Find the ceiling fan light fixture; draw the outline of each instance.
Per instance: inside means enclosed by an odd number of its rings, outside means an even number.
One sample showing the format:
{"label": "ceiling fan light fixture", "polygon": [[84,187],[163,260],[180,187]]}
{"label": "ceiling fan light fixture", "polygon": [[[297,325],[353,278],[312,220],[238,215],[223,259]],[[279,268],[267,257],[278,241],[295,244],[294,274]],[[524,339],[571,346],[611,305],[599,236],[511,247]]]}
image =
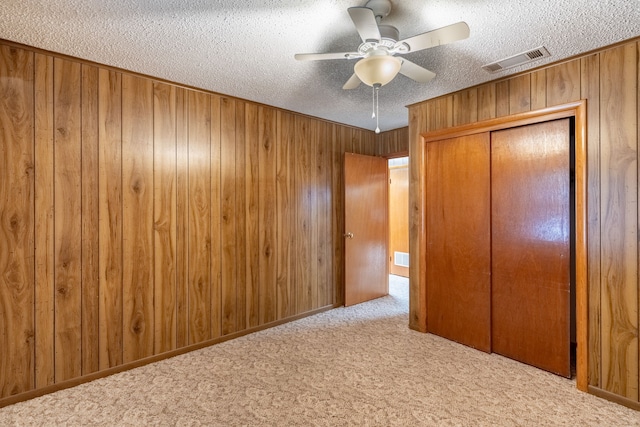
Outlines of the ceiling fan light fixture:
{"label": "ceiling fan light fixture", "polygon": [[385,85],[395,78],[399,71],[402,63],[400,59],[389,55],[373,55],[362,59],[355,64],[354,68],[354,72],[362,82],[372,87],[376,85],[384,86]]}

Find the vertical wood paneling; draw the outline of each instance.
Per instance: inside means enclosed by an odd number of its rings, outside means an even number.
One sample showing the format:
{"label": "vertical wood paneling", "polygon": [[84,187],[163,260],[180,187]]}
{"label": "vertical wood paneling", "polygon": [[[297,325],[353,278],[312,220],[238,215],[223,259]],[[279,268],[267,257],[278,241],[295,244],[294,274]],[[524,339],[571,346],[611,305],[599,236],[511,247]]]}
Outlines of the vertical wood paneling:
{"label": "vertical wood paneling", "polygon": [[409,251],[410,256],[409,269],[410,278],[409,301],[409,327],[426,333],[427,322],[426,315],[426,295],[423,284],[425,279],[424,268],[425,264],[424,259],[424,238],[425,210],[423,205],[424,201],[424,176],[423,172],[426,163],[424,145],[420,133],[428,129],[427,122],[429,112],[426,102],[409,108],[409,188],[409,230],[410,234]]}
{"label": "vertical wood paneling", "polygon": [[31,390],[34,386],[34,218],[34,178],[33,174],[34,162],[34,57],[33,53],[0,45],[0,133],[2,148],[0,152],[0,169],[2,176],[0,183],[0,265],[0,348],[2,352],[0,359],[0,398]]}
{"label": "vertical wood paneling", "polygon": [[154,353],[154,282],[154,250],[153,246],[154,198],[153,178],[154,166],[154,153],[153,84],[151,80],[124,74],[122,82],[122,168],[123,192],[123,328],[123,363],[150,356]]}
{"label": "vertical wood paneling", "polygon": [[176,192],[176,87],[167,84],[154,83],[153,88],[153,158],[153,207],[154,229],[153,242],[154,254],[153,259],[154,273],[153,277],[154,291],[154,353],[158,354],[176,348],[176,233],[177,229],[176,216],[177,199]]}
{"label": "vertical wood paneling", "polygon": [[[407,149],[407,129],[394,130],[379,138],[373,132],[328,123],[241,100],[225,100],[234,105],[225,111],[220,97],[90,65],[40,54],[35,55],[27,50],[2,47],[1,89],[12,96],[2,100],[3,142],[0,195],[13,201],[19,193],[22,204],[2,204],[3,228],[15,258],[0,258],[13,283],[0,291],[2,306],[20,307],[20,312],[2,312],[3,331],[17,331],[1,337],[3,346],[14,350],[0,356],[2,397],[117,366],[221,336],[223,300],[229,303],[226,314],[233,323],[225,332],[236,332],[343,301],[343,230],[342,157],[346,149],[375,156],[383,145],[395,151]],[[451,98],[444,103],[444,122],[451,121]]]}
{"label": "vertical wood paneling", "polygon": [[600,341],[601,327],[601,296],[600,229],[600,125],[599,54],[595,54],[581,59],[581,97],[587,100],[587,123],[588,127],[587,156],[588,184],[587,188],[588,212],[587,233],[588,290],[588,383],[593,386],[600,387],[601,345]]}
{"label": "vertical wood paneling", "polygon": [[210,102],[211,106],[211,217],[211,302],[211,338],[216,338],[222,335],[222,282],[221,275],[222,262],[221,231],[222,227],[221,212],[221,98],[212,94]]}
{"label": "vertical wood paneling", "polygon": [[189,301],[188,297],[189,269],[188,263],[189,243],[189,219],[188,160],[188,91],[177,87],[176,92],[176,347],[183,347],[189,344]]}
{"label": "vertical wood paneling", "polygon": [[453,122],[453,96],[446,96],[431,101],[426,104],[428,109],[427,116],[427,122],[426,124],[429,130],[436,130],[452,126]]}
{"label": "vertical wood paneling", "polygon": [[259,283],[259,323],[263,324],[275,321],[277,313],[277,297],[276,293],[277,271],[276,241],[276,145],[277,115],[273,108],[260,106],[258,111],[259,123],[259,183],[259,246],[260,250],[259,265],[260,278]]}
{"label": "vertical wood paneling", "polygon": [[638,246],[637,235],[638,213],[638,164],[637,127],[638,123],[637,88],[637,48],[634,43],[600,53],[601,141],[601,207],[602,229],[601,252],[603,277],[602,312],[602,347],[602,387],[606,390],[633,400],[638,400]]}
{"label": "vertical wood paneling", "polygon": [[211,118],[210,99],[209,95],[201,92],[191,91],[188,97],[189,119],[189,132],[188,136],[189,150],[189,261],[189,344],[202,342],[210,338],[211,316],[210,250],[211,240],[210,227],[211,223],[210,214],[211,179],[210,164],[211,159],[210,146],[210,122]]}
{"label": "vertical wood paneling", "polygon": [[293,234],[291,230],[291,172],[290,168],[291,164],[290,147],[294,137],[293,118],[291,114],[281,111],[277,111],[277,142],[275,147],[276,153],[276,213],[275,217],[277,233],[276,232],[277,247],[276,252],[277,256],[276,281],[276,319],[282,319],[293,314],[296,310],[292,305],[292,300],[290,267],[291,259],[290,242]]}
{"label": "vertical wood paneling", "polygon": [[311,254],[311,205],[310,178],[311,174],[310,131],[310,118],[296,116],[295,121],[296,144],[295,151],[295,157],[297,161],[295,165],[295,190],[296,210],[295,233],[296,237],[294,254],[296,254],[295,279],[299,286],[296,293],[297,301],[296,305],[298,313],[302,313],[311,309],[312,303],[311,271],[310,266],[312,261]]}
{"label": "vertical wood paneling", "polygon": [[580,59],[576,59],[568,62],[557,65],[548,69],[546,75],[547,79],[546,90],[547,105],[550,106],[563,104],[580,99]]}
{"label": "vertical wood paneling", "polygon": [[[249,320],[247,313],[247,244],[246,240],[247,224],[245,215],[247,194],[245,177],[247,168],[246,149],[246,141],[255,138],[255,134],[251,134],[246,125],[247,113],[244,102],[236,101],[235,130],[235,211],[242,214],[235,215],[236,231],[235,237],[236,241],[236,270],[235,293],[236,297],[235,308],[236,325],[238,329],[246,329]],[[250,109],[250,114],[255,110]]]}
{"label": "vertical wood paneling", "polygon": [[478,108],[477,119],[478,121],[494,118],[497,116],[496,107],[496,84],[490,83],[478,87],[477,92],[477,110]]}
{"label": "vertical wood paneling", "polygon": [[473,89],[469,89],[461,92],[454,93],[453,98],[453,126],[477,122],[478,110],[477,89]]}
{"label": "vertical wood paneling", "polygon": [[245,106],[246,110],[245,177],[245,230],[246,248],[245,269],[246,291],[246,309],[247,327],[253,327],[259,325],[259,293],[260,289],[259,260],[260,253],[259,238],[259,154],[260,143],[259,138],[259,114],[257,105],[247,103]]}
{"label": "vertical wood paneling", "polygon": [[99,68],[82,64],[82,112],[81,132],[82,145],[82,244],[82,374],[94,373],[99,370],[99,338],[100,330],[99,307],[100,303],[99,256],[100,235],[99,224],[99,196],[98,119],[98,100]]}
{"label": "vertical wood paneling", "polygon": [[547,69],[543,69],[531,73],[531,110],[536,110],[544,108],[547,106]]}
{"label": "vertical wood paneling", "polygon": [[[318,299],[318,288],[319,238],[318,207],[318,167],[317,148],[320,124],[317,121],[309,120],[308,136],[309,167],[308,173],[309,191],[309,211],[310,253],[310,282],[309,303],[308,310],[317,307]],[[358,150],[358,152],[362,152],[362,136],[360,132],[355,132]]]}
{"label": "vertical wood paneling", "polygon": [[235,133],[236,127],[236,101],[222,97],[221,102],[221,222],[221,250],[222,261],[221,265],[222,319],[221,333],[225,335],[236,331],[236,277],[242,275],[242,271],[237,270],[236,256],[236,189],[235,185],[236,173],[236,137]]}
{"label": "vertical wood paneling", "polygon": [[[331,150],[332,126],[325,123],[321,123],[322,131],[318,143],[318,164],[319,178],[318,183],[319,187],[318,200],[318,224],[320,232],[319,253],[319,258],[321,261],[319,265],[319,297],[318,306],[322,307],[328,305],[333,304],[333,282],[331,273],[333,269],[333,251],[332,249],[334,244],[331,221],[332,217],[331,165],[332,159]],[[375,136],[370,143],[371,150],[376,151]]]}
{"label": "vertical wood paneling", "polygon": [[81,314],[82,310],[81,268],[82,264],[81,239],[82,233],[81,210],[82,206],[81,179],[82,172],[81,155],[82,142],[81,135],[81,64],[56,58],[54,64],[54,199],[65,201],[54,205],[55,285],[55,378],[57,382],[80,376],[82,372]]}
{"label": "vertical wood paneling", "polygon": [[506,80],[495,83],[495,93],[496,105],[495,107],[496,117],[502,117],[510,114],[510,93],[509,95],[510,87],[509,80]]}
{"label": "vertical wood paneling", "polygon": [[525,74],[508,80],[509,86],[509,114],[514,114],[531,110],[531,79],[530,74]]}
{"label": "vertical wood paneling", "polygon": [[54,187],[53,136],[54,132],[53,111],[53,57],[35,53],[35,171],[35,301],[35,387],[40,388],[54,383],[54,221]]}
{"label": "vertical wood paneling", "polygon": [[[332,217],[334,244],[333,248],[334,254],[333,276],[334,284],[334,304],[344,304],[344,258],[345,244],[343,236],[345,232],[344,227],[344,178],[343,174],[344,168],[344,154],[346,151],[346,144],[343,138],[345,127],[334,125],[332,131],[333,135],[332,150],[332,191],[334,198]],[[292,164],[292,172],[295,167]],[[293,147],[291,151],[293,154]]]}
{"label": "vertical wood paneling", "polygon": [[99,214],[100,246],[99,254],[100,276],[100,305],[99,309],[100,325],[99,345],[100,349],[100,369],[105,369],[122,364],[122,332],[123,325],[122,286],[122,151],[121,143],[122,135],[121,123],[122,79],[121,73],[100,69],[99,74],[99,186]]}

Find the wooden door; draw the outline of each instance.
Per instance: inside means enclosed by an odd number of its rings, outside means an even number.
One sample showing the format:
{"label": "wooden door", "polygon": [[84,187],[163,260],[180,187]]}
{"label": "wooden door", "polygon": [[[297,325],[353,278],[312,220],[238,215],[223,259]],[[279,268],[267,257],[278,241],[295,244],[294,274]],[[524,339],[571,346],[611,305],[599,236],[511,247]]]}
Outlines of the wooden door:
{"label": "wooden door", "polygon": [[345,171],[345,307],[380,297],[388,294],[387,240],[388,236],[387,192],[388,172],[387,160],[383,158],[349,153],[345,153],[344,165]]}
{"label": "wooden door", "polygon": [[570,376],[570,196],[569,118],[494,132],[491,139],[492,219],[492,329],[493,351],[506,356],[567,377]]}
{"label": "wooden door", "polygon": [[490,195],[490,148],[489,133],[485,133],[427,143],[426,210],[427,246],[426,250],[427,290],[427,331],[487,352],[491,351],[491,326]]}
{"label": "wooden door", "polygon": [[408,277],[409,273],[408,263],[409,243],[408,194],[408,164],[400,166],[393,166],[389,168],[389,248],[389,270],[390,274]]}

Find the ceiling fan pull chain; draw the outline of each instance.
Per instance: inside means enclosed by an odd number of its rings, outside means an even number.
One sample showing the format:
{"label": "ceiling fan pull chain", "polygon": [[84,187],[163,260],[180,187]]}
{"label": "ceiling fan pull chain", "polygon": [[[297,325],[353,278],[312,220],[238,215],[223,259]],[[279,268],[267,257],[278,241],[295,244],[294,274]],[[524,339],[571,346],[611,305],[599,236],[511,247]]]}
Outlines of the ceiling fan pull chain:
{"label": "ceiling fan pull chain", "polygon": [[375,132],[376,134],[380,133],[379,124],[379,87],[381,86],[376,86],[374,87],[375,97],[375,105],[376,115],[375,113],[376,119],[376,127]]}
{"label": "ceiling fan pull chain", "polygon": [[374,118],[376,117],[375,104],[375,87],[372,87],[372,118]]}

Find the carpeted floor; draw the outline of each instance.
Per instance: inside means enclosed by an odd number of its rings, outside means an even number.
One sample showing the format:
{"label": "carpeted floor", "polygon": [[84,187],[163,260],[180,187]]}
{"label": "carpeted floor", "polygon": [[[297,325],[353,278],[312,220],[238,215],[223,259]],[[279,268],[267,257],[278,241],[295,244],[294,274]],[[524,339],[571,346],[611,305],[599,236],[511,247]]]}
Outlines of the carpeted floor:
{"label": "carpeted floor", "polygon": [[406,281],[395,278],[391,284],[391,295],[374,301],[347,308],[341,308],[66,390],[0,409],[0,426],[142,426],[146,425],[209,426],[334,426],[338,425],[395,426],[640,426],[640,413],[576,390],[574,382],[499,356],[480,352],[435,336],[409,330],[407,326],[408,292]]}

